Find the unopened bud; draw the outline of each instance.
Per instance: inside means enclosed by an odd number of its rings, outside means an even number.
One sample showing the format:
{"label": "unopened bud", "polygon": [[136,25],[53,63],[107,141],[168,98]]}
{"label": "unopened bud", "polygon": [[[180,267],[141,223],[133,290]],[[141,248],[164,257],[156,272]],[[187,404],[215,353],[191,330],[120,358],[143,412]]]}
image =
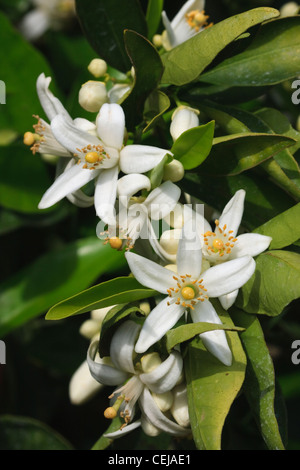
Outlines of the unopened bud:
{"label": "unopened bud", "polygon": [[152,396],[154,400],[158,407],[163,413],[171,409],[171,408],[173,404],[173,393],[170,391],[160,394],[152,393]]}
{"label": "unopened bud", "polygon": [[83,84],[79,92],[79,103],[85,111],[94,112],[98,112],[103,104],[108,101],[108,97],[105,85],[103,82],[89,81]]}
{"label": "unopened bud", "polygon": [[185,172],[184,168],[181,162],[175,159],[173,161],[168,164],[164,167],[163,179],[166,181],[168,180],[174,183],[181,181],[183,179]]}
{"label": "unopened bud", "polygon": [[281,7],[280,11],[281,17],[295,16],[296,15],[299,13],[300,6],[295,2],[288,2]]}
{"label": "unopened bud", "polygon": [[149,302],[144,301],[146,302],[141,302],[139,306],[140,309],[143,310],[143,311],[146,316],[150,314],[151,308]]}
{"label": "unopened bud", "polygon": [[96,335],[100,333],[100,329],[101,327],[100,323],[94,320],[91,319],[84,321],[79,330],[79,332],[84,338],[91,339]]}
{"label": "unopened bud", "polygon": [[185,106],[179,106],[175,111],[172,116],[172,121],[170,127],[170,132],[172,137],[174,141],[184,132],[192,128],[199,126],[199,117],[198,119],[199,112],[198,110]]}
{"label": "unopened bud", "polygon": [[158,428],[153,425],[146,417],[144,414],[141,417],[141,426],[146,435],[151,436],[149,437],[154,437],[158,436],[161,432]]}
{"label": "unopened bud", "polygon": [[179,242],[181,234],[181,229],[173,229],[175,230],[164,231],[160,239],[160,244],[163,249],[169,254],[174,255],[177,253],[178,247]]}
{"label": "unopened bud", "polygon": [[88,67],[89,72],[96,78],[99,78],[104,76],[107,72],[107,64],[105,60],[98,58],[94,58],[90,63]]}
{"label": "unopened bud", "polygon": [[150,353],[146,355],[144,355],[141,359],[141,363],[142,369],[144,373],[148,373],[152,371],[158,367],[162,362],[160,357],[158,353],[156,352],[152,353]]}
{"label": "unopened bud", "polygon": [[159,34],[155,34],[157,35],[154,35],[152,40],[153,44],[157,47],[161,47],[162,45],[162,36]]}
{"label": "unopened bud", "polygon": [[187,391],[185,384],[181,384],[176,387],[173,391],[173,404],[171,408],[171,412],[174,418],[178,424],[184,427],[188,427],[190,425],[190,421],[188,408]]}
{"label": "unopened bud", "polygon": [[69,395],[71,403],[75,405],[79,405],[84,403],[94,396],[103,386],[103,385],[99,383],[92,377],[86,360],[75,372],[72,377],[69,386]]}

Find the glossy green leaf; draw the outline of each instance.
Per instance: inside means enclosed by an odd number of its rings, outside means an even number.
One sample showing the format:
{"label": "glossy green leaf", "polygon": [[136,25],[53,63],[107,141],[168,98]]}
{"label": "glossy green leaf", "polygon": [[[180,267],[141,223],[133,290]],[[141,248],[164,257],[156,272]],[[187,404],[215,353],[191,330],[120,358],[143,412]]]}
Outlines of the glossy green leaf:
{"label": "glossy green leaf", "polygon": [[27,450],[31,451],[36,450],[44,450],[48,451],[53,450],[74,450],[71,444],[64,438],[55,431],[45,424],[37,420],[28,417],[9,415],[4,415],[0,417],[0,450]]}
{"label": "glossy green leaf", "polygon": [[152,40],[154,35],[158,32],[158,28],[160,24],[161,20],[161,14],[163,9],[164,1],[165,0],[149,0],[147,8],[146,17],[148,28],[148,40]]}
{"label": "glossy green leaf", "polygon": [[222,50],[242,34],[250,28],[267,20],[275,17],[279,15],[278,11],[271,8],[264,7],[254,9],[226,19],[203,31],[197,35],[163,55],[162,59],[165,66],[165,69],[162,81],[164,83],[176,85],[183,85],[194,81],[215,58]]}
{"label": "glossy green leaf", "polygon": [[239,309],[232,308],[231,315],[236,324],[246,329],[240,336],[247,358],[247,367],[245,381],[243,389],[247,398],[261,434],[269,450],[284,450],[284,445],[279,430],[275,406],[275,374],[273,362],[264,338],[264,334],[258,319],[253,315],[248,315]]}
{"label": "glossy green leaf", "polygon": [[23,213],[36,213],[43,214],[38,208],[38,205],[44,193],[52,183],[48,174],[46,166],[38,155],[32,155],[28,147],[17,145],[12,145],[8,147],[0,147],[0,204],[7,209],[11,209]]}
{"label": "glossy green leaf", "polygon": [[181,134],[176,140],[173,145],[171,151],[173,154],[175,159],[179,160],[182,164],[185,170],[191,170],[201,165],[208,156],[212,148],[215,125],[214,121],[207,123],[207,124],[190,129]]}
{"label": "glossy green leaf", "polygon": [[300,16],[282,18],[268,22],[262,26],[254,40],[247,50],[231,58],[226,60],[213,69],[202,75],[201,80],[215,84],[235,86],[258,86],[273,85],[298,76],[300,72]]}
{"label": "glossy green leaf", "polygon": [[1,105],[0,120],[0,128],[9,129],[22,133],[28,130],[32,130],[33,119],[31,115],[36,114],[42,115],[43,111],[39,102],[36,90],[36,81],[39,75],[43,72],[47,75],[52,75],[51,69],[43,55],[24,39],[18,31],[12,26],[4,15],[0,12],[0,43],[3,46],[0,48],[1,80],[6,84],[6,105]]}
{"label": "glossy green leaf", "polygon": [[201,172],[217,175],[235,175],[248,170],[257,166],[286,148],[293,145],[295,142],[294,140],[284,136],[265,134],[251,133],[243,133],[241,134],[230,135],[215,138],[210,156],[201,167]]}
{"label": "glossy green leaf", "polygon": [[[246,367],[246,358],[237,332],[226,332],[227,336],[233,355],[233,363],[231,367],[227,367],[211,355],[204,347],[200,339],[193,340],[186,348],[184,358],[184,366],[186,375],[191,426],[195,443],[198,449],[203,450],[220,450],[222,441],[222,432],[225,420],[230,410],[232,404],[241,389],[244,380]],[[213,302],[223,323],[228,326],[234,326],[227,313],[221,308],[217,302]]]}
{"label": "glossy green leaf", "polygon": [[243,331],[243,329],[234,326],[230,326],[199,322],[200,323],[194,323],[183,325],[168,331],[165,338],[166,348],[169,354],[175,346],[190,340],[193,339],[200,334],[210,331],[218,330],[235,331]]}
{"label": "glossy green leaf", "polygon": [[93,236],[93,238],[80,240],[65,246],[56,251],[47,253],[10,279],[0,285],[0,307],[1,311],[0,322],[0,337],[4,335],[35,317],[44,313],[56,303],[86,288],[96,280],[100,275],[117,270],[125,265],[123,254],[110,249]]}
{"label": "glossy green leaf", "polygon": [[163,157],[163,158],[159,164],[152,170],[148,173],[148,176],[150,180],[151,184],[151,188],[154,189],[158,187],[162,183],[164,172],[165,165],[171,162],[172,161],[172,157],[168,154]]}
{"label": "glossy green leaf", "polygon": [[147,124],[143,131],[144,133],[155,126],[159,121],[161,117],[169,108],[171,104],[169,97],[164,93],[160,90],[154,90],[149,96],[145,103],[144,112],[144,119]]}
{"label": "glossy green leaf", "polygon": [[126,52],[123,35],[125,29],[130,29],[147,37],[147,23],[140,4],[138,0],[101,0],[89,0],[88,6],[86,0],[76,0],[76,7],[79,20],[84,33],[91,45],[100,57],[107,61],[109,65],[125,73],[130,70],[131,64]]}
{"label": "glossy green leaf", "polygon": [[292,252],[279,250],[274,250],[259,255],[256,260],[256,268],[255,272],[249,281],[240,289],[236,305],[248,313],[265,314],[269,316],[276,316],[282,313],[283,309],[294,300],[300,298],[300,254]]}
{"label": "glossy green leaf", "polygon": [[134,31],[126,30],[124,33],[125,44],[127,53],[135,70],[134,77],[134,84],[132,89],[125,99],[122,104],[126,117],[126,126],[129,130],[133,130],[135,125],[139,124],[143,117],[144,106],[146,100],[153,91],[157,88],[161,78],[163,70],[163,66],[159,54],[150,41]]}
{"label": "glossy green leaf", "polygon": [[254,232],[272,237],[272,241],[269,248],[273,250],[285,248],[300,239],[300,203],[296,204],[296,205],[272,219],[256,229]]}
{"label": "glossy green leaf", "polygon": [[66,299],[53,306],[48,312],[46,316],[46,320],[59,320],[71,316],[87,312],[91,310],[127,303],[153,296],[157,293],[151,289],[147,289],[142,286],[132,277],[118,277],[102,283],[83,291],[78,294]]}

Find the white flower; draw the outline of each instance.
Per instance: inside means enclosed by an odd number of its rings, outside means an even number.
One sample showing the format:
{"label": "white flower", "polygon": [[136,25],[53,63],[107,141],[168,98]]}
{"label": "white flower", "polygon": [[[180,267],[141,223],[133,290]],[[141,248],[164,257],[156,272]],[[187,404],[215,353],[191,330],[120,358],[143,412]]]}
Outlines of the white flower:
{"label": "white flower", "polygon": [[28,41],[35,41],[49,29],[60,29],[66,22],[75,17],[75,4],[74,0],[31,0],[34,8],[25,15],[19,26],[21,32]]}
{"label": "white flower", "polygon": [[[172,328],[186,311],[189,310],[193,322],[208,322],[220,324],[221,322],[209,298],[219,297],[239,288],[248,281],[255,271],[255,263],[252,257],[245,256],[208,269],[202,273],[202,252],[200,239],[195,231],[190,230],[190,222],[184,225],[177,253],[177,274],[141,256],[131,252],[124,253],[133,275],[141,284],[168,296],[160,302],[148,316],[145,321],[135,348],[137,353],[142,353],[164,336],[166,332]],[[223,330],[201,333],[201,338],[207,349],[226,365],[231,365],[232,355]]]}
{"label": "white flower", "polygon": [[165,31],[162,35],[162,42],[165,49],[169,50],[186,41],[207,27],[210,26],[207,21],[209,17],[204,12],[205,0],[187,0],[185,3],[173,19],[172,21],[169,20],[164,10],[162,14],[162,20],[165,27]]}
{"label": "white flower", "polygon": [[94,202],[97,215],[106,223],[111,224],[115,223],[114,206],[116,200],[118,176],[120,169],[124,174],[137,173],[144,173],[152,169],[159,164],[168,151],[156,147],[140,145],[133,145],[123,146],[123,142],[125,130],[125,116],[121,106],[114,104],[104,104],[100,110],[95,125],[84,119],[78,119],[73,121],[60,102],[48,89],[51,79],[42,76],[38,79],[44,84],[40,89],[39,96],[42,105],[50,121],[51,136],[58,144],[58,148],[65,148],[65,156],[72,156],[76,164],[70,165],[55,181],[51,187],[47,190],[39,204],[40,209],[48,208],[67,196],[77,191],[91,181],[95,180]]}
{"label": "white flower", "polygon": [[[218,220],[215,221],[216,228],[214,232],[211,227],[207,230],[201,236],[203,246],[202,250],[204,258],[212,265],[217,265],[231,260],[238,259],[246,255],[252,257],[254,257],[266,250],[272,241],[271,237],[253,233],[247,233],[236,236],[242,219],[244,208],[245,191],[239,189],[225,207]],[[219,298],[223,308],[228,309],[233,305],[238,293],[238,289]]]}
{"label": "white flower", "polygon": [[193,108],[185,106],[179,106],[172,115],[171,119],[170,132],[174,142],[179,138],[182,133],[192,128],[199,126],[199,111]]}
{"label": "white flower", "polygon": [[134,363],[134,346],[141,327],[131,320],[127,320],[118,328],[111,341],[110,352],[111,365],[101,364],[94,361],[98,346],[98,342],[92,343],[88,351],[87,358],[91,374],[96,380],[105,385],[118,386],[111,396],[112,403],[110,407],[106,409],[104,415],[111,420],[119,414],[124,423],[119,431],[106,435],[106,437],[113,438],[121,437],[132,430],[141,425],[141,420],[132,423],[137,402],[138,402],[142,413],[151,424],[162,431],[175,435],[184,436],[189,431],[166,417],[157,404],[154,395],[162,395],[174,388],[181,376],[183,363],[181,356],[177,351],[172,352],[162,363],[157,353],[152,353],[141,358],[139,364]]}

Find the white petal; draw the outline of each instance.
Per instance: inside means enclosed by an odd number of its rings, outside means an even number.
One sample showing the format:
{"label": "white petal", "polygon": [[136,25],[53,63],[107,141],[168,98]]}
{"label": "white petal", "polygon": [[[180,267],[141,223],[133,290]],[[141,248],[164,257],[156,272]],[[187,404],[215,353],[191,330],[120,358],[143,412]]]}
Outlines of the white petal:
{"label": "white petal", "polygon": [[23,36],[29,41],[34,41],[44,34],[47,29],[48,29],[50,24],[48,15],[43,11],[39,9],[34,9],[25,15],[19,26],[20,31]]}
{"label": "white petal", "polygon": [[157,291],[164,294],[167,294],[167,289],[176,285],[176,281],[173,279],[174,273],[168,270],[154,262],[141,256],[131,252],[127,252],[125,255],[129,266],[135,278],[144,286]]}
{"label": "white petal", "polygon": [[[216,357],[223,363],[229,367],[232,363],[232,354],[227,341],[226,335],[224,330],[216,330],[214,331],[207,332],[199,335],[204,345],[208,351]],[[222,323],[213,306],[208,300],[198,303],[193,311],[191,311],[191,316],[194,323],[201,322],[205,322],[218,324],[222,324]]]}
{"label": "white petal", "polygon": [[[144,323],[134,350],[138,353],[144,353],[151,346],[162,338],[168,330],[169,330],[174,326],[183,314],[186,309],[180,305],[176,305],[175,303],[168,305],[169,297],[161,301],[150,313],[147,317]],[[168,272],[172,275],[171,271]]]}
{"label": "white petal", "polygon": [[119,179],[118,184],[118,196],[122,196],[131,197],[143,189],[150,190],[151,188],[151,184],[150,180],[147,176],[139,174],[129,174],[131,175],[126,175]]}
{"label": "white petal", "polygon": [[83,208],[91,207],[94,203],[94,197],[92,196],[87,196],[83,191],[79,190],[78,190],[73,193],[66,196],[67,198],[70,202],[78,207]]}
{"label": "white petal", "polygon": [[139,400],[140,404],[142,408],[143,412],[147,418],[154,426],[162,431],[175,436],[184,436],[190,433],[189,429],[184,428],[176,423],[167,418],[160,410],[153,399],[149,390],[145,388]]}
{"label": "white petal", "polygon": [[230,255],[231,259],[248,255],[254,257],[267,250],[273,238],[266,236],[262,235],[253,233],[243,234],[238,236],[233,249]]}
{"label": "white petal", "polygon": [[225,224],[228,230],[233,231],[233,236],[236,235],[242,219],[244,208],[244,202],[246,194],[244,190],[240,190],[235,193],[232,199],[228,202],[223,211],[219,219],[220,225],[221,230]]}
{"label": "white petal", "polygon": [[159,220],[167,216],[175,207],[180,197],[181,192],[180,188],[171,182],[167,181],[152,191],[151,192],[146,199],[144,204],[149,208],[149,213],[151,220]]}
{"label": "white petal", "polygon": [[51,77],[45,77],[44,72],[38,77],[36,86],[37,88],[37,93],[39,97],[42,106],[47,116],[50,121],[59,114],[63,115],[65,119],[71,122],[72,120],[69,114],[64,107],[58,98],[55,97],[49,89],[49,86],[51,82]]}
{"label": "white petal", "polygon": [[93,134],[96,135],[96,125],[88,120],[84,118],[76,118],[73,120],[73,124],[79,129]]}
{"label": "white petal", "polygon": [[152,371],[144,374],[140,374],[139,378],[151,391],[155,393],[160,394],[164,393],[173,389],[181,376],[183,365],[183,361],[181,356],[179,352],[173,351],[168,357],[168,358]]}
{"label": "white petal", "polygon": [[219,297],[219,300],[222,306],[225,310],[228,310],[234,303],[237,297],[239,290],[238,288],[237,290]]}
{"label": "white petal", "polygon": [[59,176],[52,185],[46,192],[43,196],[39,204],[39,209],[45,209],[50,207],[58,202],[68,195],[75,192],[89,182],[99,175],[99,170],[86,170],[82,169],[80,165],[74,165]]}
{"label": "white petal", "polygon": [[95,189],[94,201],[96,212],[99,218],[105,223],[109,225],[115,225],[115,204],[117,191],[118,171],[118,166],[110,169],[105,169],[101,171],[97,179]]}
{"label": "white petal", "polygon": [[192,128],[199,126],[199,119],[197,113],[190,108],[186,107],[180,107],[173,113],[172,120],[170,127],[170,132],[174,141],[176,141],[182,133]]}
{"label": "white petal", "polygon": [[124,96],[125,98],[125,94],[130,91],[131,87],[129,85],[123,84],[116,84],[109,90],[108,94],[109,102],[112,103],[118,103]]}
{"label": "white petal", "polygon": [[173,19],[172,21],[172,25],[174,28],[178,27],[178,26],[181,21],[185,21],[185,15],[191,11],[197,10],[201,10],[200,11],[204,10],[205,1],[203,0],[189,0],[184,3],[184,4]]}
{"label": "white petal", "polygon": [[203,278],[203,284],[207,291],[207,295],[212,298],[227,294],[241,287],[250,279],[254,272],[256,264],[252,257],[244,256],[245,257],[238,258],[213,267],[204,272],[202,276]]}
{"label": "white petal", "polygon": [[120,155],[120,170],[126,174],[135,173],[145,173],[153,168],[158,165],[166,154],[171,152],[166,150],[151,146],[139,145],[127,145],[121,150]]}
{"label": "white petal", "polygon": [[131,423],[127,425],[119,430],[111,433],[105,433],[103,436],[109,439],[115,439],[120,438],[124,436],[141,426],[141,420],[138,420],[133,423]]}
{"label": "white petal", "polygon": [[162,14],[162,21],[164,26],[167,33],[168,40],[170,44],[169,48],[170,47],[172,48],[176,46],[176,39],[175,32],[169,19],[165,11],[163,11]]}
{"label": "white petal", "polygon": [[110,356],[112,361],[117,368],[123,371],[134,374],[135,372],[133,361],[133,355],[135,343],[141,327],[133,321],[128,320],[119,327],[113,337],[111,342],[110,349]]}
{"label": "white petal", "polygon": [[190,220],[184,224],[184,225],[178,247],[177,255],[177,259],[178,275],[185,275],[187,274],[192,276],[192,279],[198,279],[200,275],[201,271],[202,263],[202,251],[201,242],[196,230],[193,226],[192,220]]}
{"label": "white petal", "polygon": [[90,134],[87,132],[80,129],[71,123],[70,123],[63,115],[59,114],[51,120],[51,127],[53,134],[59,143],[64,147],[74,154],[79,154],[81,149],[85,148],[89,145],[101,145],[101,141],[95,136]]}
{"label": "white petal", "polygon": [[113,386],[118,385],[124,382],[128,378],[128,374],[121,370],[115,368],[108,365],[97,362],[94,359],[96,355],[98,347],[98,341],[94,341],[94,342],[90,344],[87,355],[87,362],[92,376],[95,380],[104,385],[109,385]]}
{"label": "white petal", "polygon": [[98,134],[101,140],[108,146],[119,150],[122,148],[123,144],[125,128],[125,116],[123,110],[120,105],[116,104],[111,104],[105,103],[101,108],[97,117],[97,128]]}

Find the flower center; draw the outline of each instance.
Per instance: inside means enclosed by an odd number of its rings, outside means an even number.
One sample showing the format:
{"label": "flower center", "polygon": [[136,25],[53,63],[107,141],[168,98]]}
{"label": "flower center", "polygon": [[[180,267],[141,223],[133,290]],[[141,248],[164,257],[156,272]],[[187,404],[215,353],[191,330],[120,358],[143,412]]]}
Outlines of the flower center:
{"label": "flower center", "polygon": [[205,11],[203,9],[202,11],[198,10],[194,10],[185,15],[186,20],[189,26],[197,32],[198,32],[203,28],[208,27],[213,25],[211,23],[209,26],[207,21],[209,18],[209,16],[205,15]]}
{"label": "flower center", "polygon": [[74,154],[74,157],[78,159],[77,164],[84,163],[82,167],[84,169],[88,169],[93,170],[97,168],[105,158],[109,159],[110,157],[102,145],[89,145],[81,149],[77,148],[78,154]]}
{"label": "flower center", "polygon": [[227,231],[227,226],[220,227],[219,221],[217,219],[215,222],[216,227],[215,232],[208,231],[204,235],[204,247],[203,249],[205,257],[211,262],[216,262],[225,261],[229,256],[238,239],[233,236],[233,231],[231,230]]}
{"label": "flower center", "polygon": [[193,280],[190,275],[186,274],[187,275],[176,277],[178,276],[173,276],[173,278],[176,282],[177,287],[171,287],[167,292],[171,300],[166,304],[170,305],[174,303],[177,305],[180,305],[186,308],[194,309],[194,307],[199,301],[204,302],[208,297],[206,293],[207,291],[202,283],[203,279],[197,280],[199,279]]}

